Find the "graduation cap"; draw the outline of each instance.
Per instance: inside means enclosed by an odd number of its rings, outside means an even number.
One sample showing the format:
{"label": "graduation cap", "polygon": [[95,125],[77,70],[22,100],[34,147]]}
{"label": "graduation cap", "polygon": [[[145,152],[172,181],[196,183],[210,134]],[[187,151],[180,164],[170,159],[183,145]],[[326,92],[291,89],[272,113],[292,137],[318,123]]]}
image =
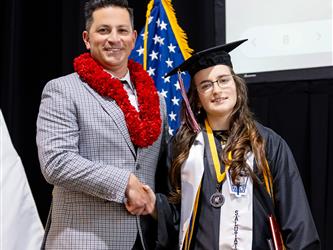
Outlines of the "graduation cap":
{"label": "graduation cap", "polygon": [[231,56],[230,58],[229,52],[230,52],[239,46],[239,45],[248,40],[247,38],[242,40],[236,41],[222,45],[217,46],[198,52],[194,54],[189,58],[181,64],[173,69],[168,73],[167,73],[165,77],[171,76],[179,71],[188,71],[191,77],[192,77],[199,71],[206,68],[213,66],[223,64],[221,65],[226,65],[232,67]]}

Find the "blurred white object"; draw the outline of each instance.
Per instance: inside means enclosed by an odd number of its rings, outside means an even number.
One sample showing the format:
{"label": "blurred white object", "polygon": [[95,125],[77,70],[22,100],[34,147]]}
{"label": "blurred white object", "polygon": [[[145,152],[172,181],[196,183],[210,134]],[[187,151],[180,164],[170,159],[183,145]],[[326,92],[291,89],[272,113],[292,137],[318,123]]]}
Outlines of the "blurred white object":
{"label": "blurred white object", "polygon": [[4,120],[1,110],[0,111],[0,250],[35,250],[40,249],[42,242],[44,233],[44,229],[38,214],[36,206],[28,182],[23,165],[20,158],[12,144],[9,133]]}

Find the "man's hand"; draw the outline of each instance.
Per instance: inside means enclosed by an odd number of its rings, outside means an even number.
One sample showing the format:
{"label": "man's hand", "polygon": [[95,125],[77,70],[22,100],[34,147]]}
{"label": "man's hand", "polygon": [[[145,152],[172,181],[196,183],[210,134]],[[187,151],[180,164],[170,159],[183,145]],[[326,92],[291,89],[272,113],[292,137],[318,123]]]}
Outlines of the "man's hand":
{"label": "man's hand", "polygon": [[127,201],[125,202],[125,206],[128,211],[133,215],[144,215],[149,214],[145,211],[146,207],[146,206],[151,207],[151,203],[150,198],[147,192],[145,191],[144,186],[135,175],[131,173],[129,179],[125,194],[126,195]]}

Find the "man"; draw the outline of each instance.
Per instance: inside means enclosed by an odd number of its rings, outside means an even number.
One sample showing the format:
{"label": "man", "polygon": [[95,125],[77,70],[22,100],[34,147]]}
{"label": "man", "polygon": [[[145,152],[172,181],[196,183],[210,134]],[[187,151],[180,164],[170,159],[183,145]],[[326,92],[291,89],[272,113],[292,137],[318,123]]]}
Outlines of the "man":
{"label": "man", "polygon": [[82,54],[74,60],[75,73],[50,81],[44,88],[37,123],[37,143],[42,172],[48,182],[54,185],[52,206],[44,241],[45,249],[144,249],[150,248],[146,237],[149,217],[136,215],[150,213],[154,203],[147,194],[144,184],[154,188],[156,167],[162,152],[167,130],[165,105],[159,97],[152,80],[140,65],[127,59],[134,46],[137,34],[133,26],[133,14],[126,1],[106,0],[91,0],[86,3],[85,9],[86,29],[83,33],[83,40],[90,53]]}

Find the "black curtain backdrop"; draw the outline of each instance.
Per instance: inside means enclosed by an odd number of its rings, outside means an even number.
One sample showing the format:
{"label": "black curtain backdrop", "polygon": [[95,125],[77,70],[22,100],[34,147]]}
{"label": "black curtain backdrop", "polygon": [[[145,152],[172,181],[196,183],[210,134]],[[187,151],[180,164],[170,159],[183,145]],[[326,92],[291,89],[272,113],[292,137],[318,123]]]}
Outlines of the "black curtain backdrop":
{"label": "black curtain backdrop", "polygon": [[[0,105],[15,147],[22,159],[33,194],[36,201],[41,219],[45,224],[51,200],[51,193],[52,187],[46,183],[40,171],[35,140],[36,122],[42,89],[50,79],[73,72],[72,61],[74,57],[85,51],[81,36],[84,27],[83,16],[83,9],[84,1],[72,0],[43,1],[3,0],[0,12],[0,25],[2,33],[0,41],[1,60],[0,91]],[[249,83],[250,105],[257,119],[277,132],[286,140],[294,154],[304,183],[318,231],[320,235],[323,249],[330,249],[329,237],[333,223],[332,213],[333,209],[333,191],[331,187],[333,174],[333,79],[321,79],[323,80],[264,83]],[[179,23],[188,34],[190,47],[197,51],[222,42],[221,35],[224,31],[219,8],[223,8],[223,3],[211,0],[202,1],[198,0],[175,0],[173,3]],[[128,1],[134,9],[136,30],[140,31],[144,25],[147,1]],[[192,12],[188,11],[190,4]]]}

